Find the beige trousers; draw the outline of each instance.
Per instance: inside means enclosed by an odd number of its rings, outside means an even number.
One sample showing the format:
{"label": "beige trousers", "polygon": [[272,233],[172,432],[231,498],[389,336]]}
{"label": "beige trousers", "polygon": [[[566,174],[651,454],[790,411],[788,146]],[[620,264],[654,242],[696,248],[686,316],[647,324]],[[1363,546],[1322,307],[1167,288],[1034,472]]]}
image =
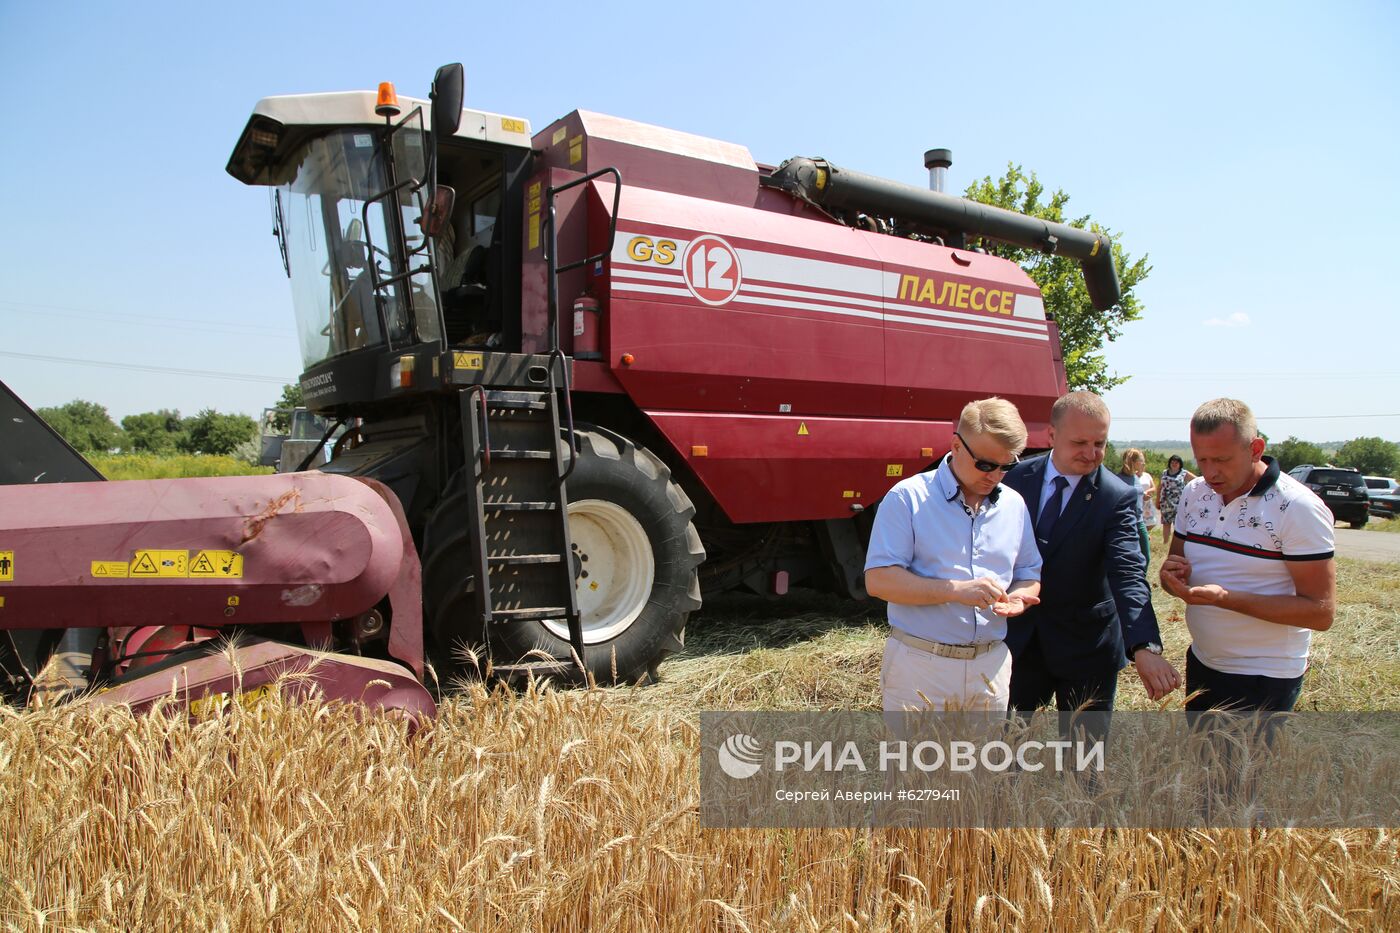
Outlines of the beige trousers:
{"label": "beige trousers", "polygon": [[960,660],[938,656],[910,646],[891,637],[886,640],[881,670],[881,685],[884,711],[895,712],[912,709],[983,711],[1006,711],[1009,701],[1009,686],[1012,665],[1009,650],[1003,641],[973,660]]}

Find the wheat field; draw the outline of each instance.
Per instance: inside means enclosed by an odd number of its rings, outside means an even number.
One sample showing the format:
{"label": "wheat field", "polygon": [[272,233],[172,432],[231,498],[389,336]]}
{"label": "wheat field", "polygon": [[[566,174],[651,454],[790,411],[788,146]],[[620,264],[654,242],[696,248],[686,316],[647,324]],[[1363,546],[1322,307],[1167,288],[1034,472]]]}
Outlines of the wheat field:
{"label": "wheat field", "polygon": [[[662,684],[634,689],[491,691],[474,684],[445,701],[438,721],[413,735],[401,720],[360,718],[345,708],[270,700],[248,710],[236,704],[201,721],[75,706],[0,714],[0,927],[18,930],[1001,930],[1363,930],[1400,928],[1400,830],[710,830],[699,827],[698,710],[874,708],[881,636],[878,609],[801,596],[776,607],[758,599],[720,602],[695,621],[687,653],[664,667]],[[1342,563],[1343,608],[1334,631],[1319,638],[1303,705],[1323,709],[1400,709],[1400,615],[1394,607],[1397,567]],[[1162,601],[1169,656],[1185,645],[1178,611]],[[1149,708],[1145,696],[1124,676],[1120,707]]]}

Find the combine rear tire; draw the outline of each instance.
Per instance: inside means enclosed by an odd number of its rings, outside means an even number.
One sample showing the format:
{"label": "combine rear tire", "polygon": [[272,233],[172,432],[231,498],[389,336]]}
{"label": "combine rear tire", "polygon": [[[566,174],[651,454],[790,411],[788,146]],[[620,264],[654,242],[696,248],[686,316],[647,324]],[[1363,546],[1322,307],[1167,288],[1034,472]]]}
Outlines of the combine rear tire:
{"label": "combine rear tire", "polygon": [[[661,659],[681,648],[687,615],[700,606],[698,568],[706,555],[691,521],[695,509],[687,496],[671,479],[669,469],[651,452],[612,432],[594,427],[575,431],[578,461],[567,483],[577,602],[581,611],[587,667],[599,683],[634,682],[646,675],[655,680]],[[496,622],[487,633],[465,623],[471,599],[461,576],[470,565],[464,528],[470,527],[463,494],[464,474],[457,474],[430,519],[426,536],[424,582],[426,618],[442,640],[444,631],[454,632],[453,640],[487,647],[495,665],[538,659],[540,654],[563,658],[570,656],[567,626],[563,620]]]}

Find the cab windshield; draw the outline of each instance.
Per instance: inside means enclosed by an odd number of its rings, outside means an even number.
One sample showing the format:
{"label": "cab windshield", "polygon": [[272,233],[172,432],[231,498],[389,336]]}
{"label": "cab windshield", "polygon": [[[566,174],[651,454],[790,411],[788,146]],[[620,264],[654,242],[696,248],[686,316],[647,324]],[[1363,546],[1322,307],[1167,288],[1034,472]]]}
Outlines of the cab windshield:
{"label": "cab windshield", "polygon": [[[432,274],[427,270],[424,238],[419,222],[423,194],[407,186],[385,197],[377,197],[392,185],[391,176],[422,178],[423,139],[419,129],[403,125],[392,135],[396,170],[391,172],[382,130],[367,127],[335,131],[307,142],[292,156],[286,176],[292,180],[275,191],[276,211],[291,283],[303,364],[307,369],[328,358],[367,347],[438,340],[440,325]],[[410,268],[423,270],[397,282],[385,282]]]}

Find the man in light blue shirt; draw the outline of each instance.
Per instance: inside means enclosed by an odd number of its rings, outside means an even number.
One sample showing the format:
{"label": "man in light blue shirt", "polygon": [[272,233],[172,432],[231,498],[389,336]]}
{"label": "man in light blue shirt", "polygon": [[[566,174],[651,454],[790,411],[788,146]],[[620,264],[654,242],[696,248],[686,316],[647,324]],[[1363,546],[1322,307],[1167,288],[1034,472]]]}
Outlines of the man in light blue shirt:
{"label": "man in light blue shirt", "polygon": [[920,474],[900,482],[884,497],[876,516],[865,566],[866,591],[888,602],[891,634],[886,643],[881,678],[884,710],[923,709],[1006,710],[1012,663],[1005,644],[1006,620],[1038,602],[1041,560],[1028,510],[1019,494],[999,483],[1025,446],[1028,433],[1014,405],[1000,398],[971,401],[962,411],[949,454],[933,472]]}

